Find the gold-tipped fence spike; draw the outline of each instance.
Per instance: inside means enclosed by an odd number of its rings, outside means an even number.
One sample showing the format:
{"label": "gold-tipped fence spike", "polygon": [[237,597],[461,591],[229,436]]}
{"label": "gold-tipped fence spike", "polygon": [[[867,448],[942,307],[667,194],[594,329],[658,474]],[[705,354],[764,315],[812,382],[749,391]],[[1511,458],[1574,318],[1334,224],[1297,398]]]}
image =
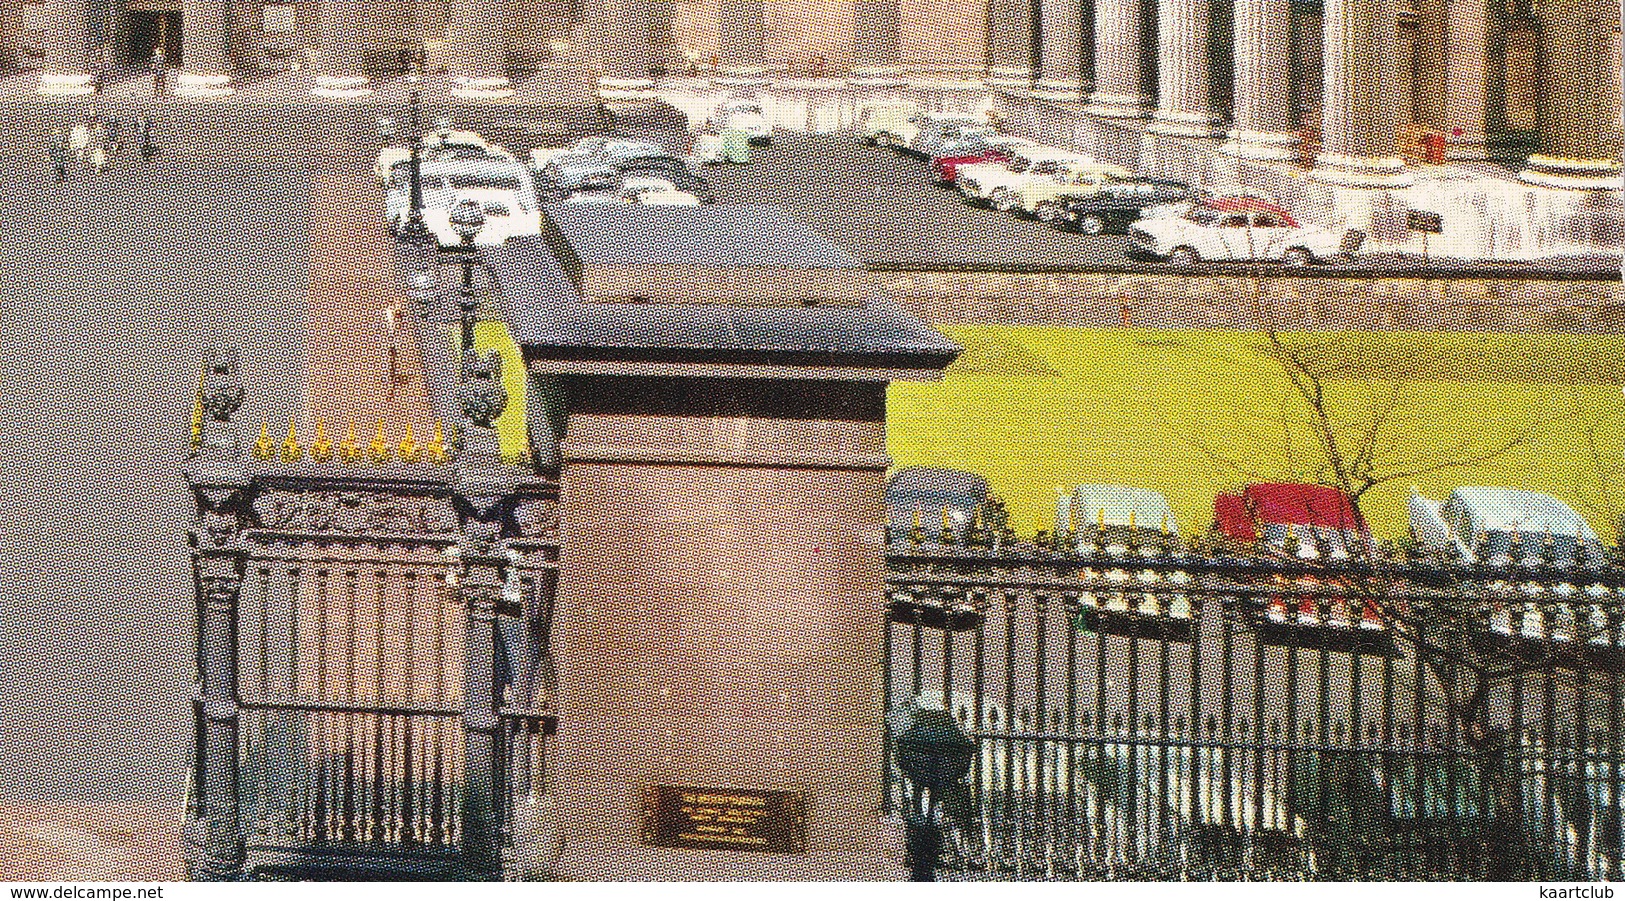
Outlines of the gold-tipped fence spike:
{"label": "gold-tipped fence spike", "polygon": [[391,448],[385,437],[384,420],[379,418],[375,436],[367,448],[368,459],[375,464],[382,464],[388,462],[391,457]]}
{"label": "gold-tipped fence spike", "polygon": [[446,446],[443,425],[437,420],[432,438],[423,448],[428,462],[434,464],[445,464],[449,458]]}
{"label": "gold-tipped fence spike", "polygon": [[318,417],[315,428],[315,437],[309,448],[310,457],[314,462],[325,463],[333,459],[335,451],[334,446],[327,436],[325,430],[325,421]]}
{"label": "gold-tipped fence spike", "polygon": [[362,450],[357,438],[357,432],[353,418],[349,424],[347,436],[339,446],[340,459],[345,463],[349,464],[358,463],[362,456]]}
{"label": "gold-tipped fence spike", "polygon": [[397,446],[397,454],[403,463],[416,463],[421,461],[423,454],[423,447],[415,439],[412,422],[408,421],[405,427],[405,433]]}
{"label": "gold-tipped fence spike", "polygon": [[273,458],[275,453],[275,446],[270,437],[268,427],[268,421],[262,419],[262,427],[258,438],[251,449],[254,457],[261,460],[269,460]]}
{"label": "gold-tipped fence spike", "polygon": [[281,445],[279,451],[279,459],[284,463],[296,463],[302,460],[304,456],[304,449],[298,439],[295,420],[290,419],[287,435]]}

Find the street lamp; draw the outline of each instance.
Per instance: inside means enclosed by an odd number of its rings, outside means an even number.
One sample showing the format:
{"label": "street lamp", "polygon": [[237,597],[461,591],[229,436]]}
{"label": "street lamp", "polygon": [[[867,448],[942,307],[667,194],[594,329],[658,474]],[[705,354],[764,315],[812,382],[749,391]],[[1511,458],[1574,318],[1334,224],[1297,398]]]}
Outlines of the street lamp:
{"label": "street lamp", "polygon": [[485,224],[485,216],[481,204],[473,198],[464,198],[455,204],[449,214],[450,224],[461,239],[462,249],[462,282],[459,297],[459,306],[462,318],[462,349],[466,352],[474,347],[474,319],[478,304],[473,285],[473,273],[475,262],[474,240]]}
{"label": "street lamp", "polygon": [[[409,148],[409,209],[407,219],[400,232],[402,240],[412,245],[425,246],[432,242],[433,238],[422,218],[423,197],[421,175],[421,156],[422,144],[420,107],[421,103],[421,77],[415,70],[404,79],[411,86],[410,99],[410,122],[406,140]],[[396,132],[394,118],[380,117],[378,121],[380,136],[386,141],[392,140]]]}
{"label": "street lamp", "polygon": [[903,809],[913,881],[935,881],[935,870],[943,841],[940,804],[943,795],[961,786],[970,769],[977,745],[960,727],[947,710],[921,707],[912,701],[888,714],[887,724],[892,734],[899,768],[908,779],[912,789]]}

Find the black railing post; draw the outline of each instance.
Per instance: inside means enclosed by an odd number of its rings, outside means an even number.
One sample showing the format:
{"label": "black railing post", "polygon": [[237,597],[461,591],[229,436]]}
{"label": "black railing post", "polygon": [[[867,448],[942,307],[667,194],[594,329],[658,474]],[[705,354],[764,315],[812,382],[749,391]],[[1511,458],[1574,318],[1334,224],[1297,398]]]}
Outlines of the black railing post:
{"label": "black railing post", "polygon": [[506,407],[507,397],[501,381],[501,359],[495,351],[481,355],[465,351],[459,396],[462,407],[462,443],[454,462],[454,487],[461,527],[458,547],[462,566],[457,590],[465,611],[465,665],[463,725],[465,749],[461,847],[468,879],[491,879],[501,873],[500,825],[506,804],[505,755],[496,682],[497,610],[503,591],[507,565],[501,540],[506,516],[518,479],[517,471],[503,462],[494,422]]}
{"label": "black railing post", "polygon": [[230,417],[240,406],[244,395],[234,350],[215,350],[209,355],[198,397],[201,421],[185,472],[195,501],[196,521],[188,539],[192,546],[197,609],[197,689],[193,706],[197,718],[194,784],[197,818],[187,823],[187,867],[192,879],[218,881],[242,878],[245,860],[244,835],[240,818],[238,773],[237,612],[247,560],[241,537],[250,484],[245,451]]}

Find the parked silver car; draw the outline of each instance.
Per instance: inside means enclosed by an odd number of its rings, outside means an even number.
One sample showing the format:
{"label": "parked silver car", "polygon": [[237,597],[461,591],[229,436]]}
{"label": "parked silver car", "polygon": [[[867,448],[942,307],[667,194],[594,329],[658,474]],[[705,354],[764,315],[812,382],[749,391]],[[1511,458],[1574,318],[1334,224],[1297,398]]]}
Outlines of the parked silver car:
{"label": "parked silver car", "polygon": [[949,148],[970,146],[972,141],[995,134],[995,129],[990,125],[980,122],[960,122],[950,121],[942,123],[933,123],[932,127],[922,128],[916,136],[910,148],[914,154],[927,158],[939,156]]}
{"label": "parked silver car", "polygon": [[1407,503],[1412,534],[1422,546],[1469,561],[1495,565],[1538,563],[1549,553],[1559,565],[1603,560],[1603,547],[1597,534],[1571,507],[1549,494],[1519,489],[1496,487],[1462,487],[1454,489],[1443,503],[1431,501],[1413,489]]}
{"label": "parked silver car", "polygon": [[944,527],[960,538],[974,526],[989,498],[989,486],[986,478],[973,473],[934,467],[905,467],[892,474],[885,488],[888,533],[894,539],[906,537],[917,525],[927,537],[939,537]]}

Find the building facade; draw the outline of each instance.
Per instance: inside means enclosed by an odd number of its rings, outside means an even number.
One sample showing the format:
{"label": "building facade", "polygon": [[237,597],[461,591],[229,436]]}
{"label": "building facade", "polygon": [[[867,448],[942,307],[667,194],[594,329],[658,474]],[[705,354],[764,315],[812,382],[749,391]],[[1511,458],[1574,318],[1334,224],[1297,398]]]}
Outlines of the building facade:
{"label": "building facade", "polygon": [[696,76],[723,87],[765,89],[813,80],[888,92],[918,91],[974,102],[990,97],[1007,110],[1041,119],[1053,108],[1123,125],[1143,119],[1150,133],[1218,141],[1224,153],[1239,159],[1276,160],[1312,156],[1314,177],[1342,186],[1397,187],[1409,182],[1402,150],[1423,129],[1443,134],[1450,159],[1527,160],[1526,181],[1565,187],[1617,187],[1621,148],[1620,5],[1612,0],[935,0],[397,0],[364,4],[350,0],[0,0],[0,61],[12,68],[38,68],[45,93],[89,92],[99,70],[149,66],[156,49],[179,74],[180,93],[225,95],[242,75],[294,70],[312,73],[318,96],[363,96],[373,81],[403,72],[416,61],[454,77],[454,93],[465,99],[507,96],[516,77],[589,77],[605,99],[633,99]]}

